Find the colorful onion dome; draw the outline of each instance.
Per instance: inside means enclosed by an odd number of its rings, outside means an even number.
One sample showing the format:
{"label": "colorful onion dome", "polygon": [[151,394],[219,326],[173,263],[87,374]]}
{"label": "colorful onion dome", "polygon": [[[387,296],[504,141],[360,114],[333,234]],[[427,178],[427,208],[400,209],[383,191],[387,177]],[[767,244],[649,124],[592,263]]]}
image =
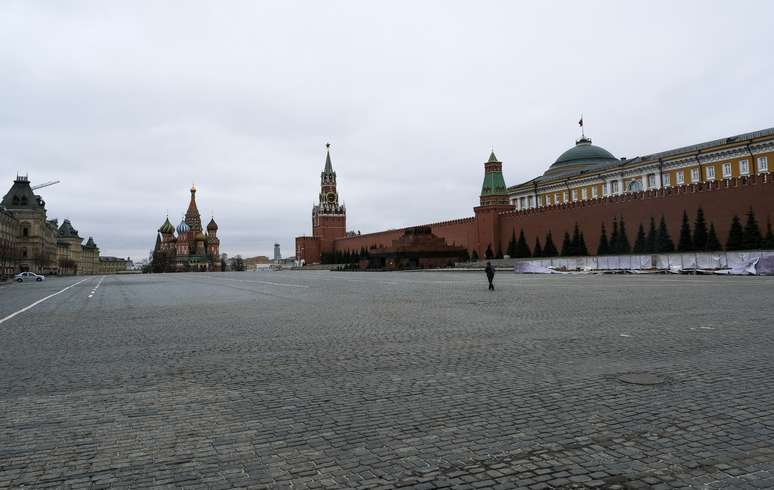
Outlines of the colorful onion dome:
{"label": "colorful onion dome", "polygon": [[182,220],[180,224],[177,226],[177,230],[178,234],[182,234],[186,233],[190,231],[190,227],[186,224],[184,220]]}
{"label": "colorful onion dome", "polygon": [[170,234],[174,233],[175,229],[171,222],[170,222],[168,216],[165,221],[161,226],[158,231],[161,233],[166,234]]}
{"label": "colorful onion dome", "polygon": [[215,223],[214,218],[212,218],[208,224],[207,226],[207,230],[218,230],[218,226],[216,222]]}

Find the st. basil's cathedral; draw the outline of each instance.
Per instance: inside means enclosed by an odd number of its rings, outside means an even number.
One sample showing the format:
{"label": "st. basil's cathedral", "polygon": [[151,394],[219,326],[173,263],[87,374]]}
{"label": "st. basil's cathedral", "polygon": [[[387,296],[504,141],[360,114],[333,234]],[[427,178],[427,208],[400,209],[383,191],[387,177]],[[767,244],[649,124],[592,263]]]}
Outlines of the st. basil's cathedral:
{"label": "st. basil's cathedral", "polygon": [[218,226],[213,217],[206,227],[206,232],[202,227],[201,217],[196,204],[196,188],[192,185],[190,201],[184,218],[176,227],[171,223],[168,216],[158,230],[153,255],[154,272],[216,271],[222,271],[219,248],[220,241],[217,236]]}

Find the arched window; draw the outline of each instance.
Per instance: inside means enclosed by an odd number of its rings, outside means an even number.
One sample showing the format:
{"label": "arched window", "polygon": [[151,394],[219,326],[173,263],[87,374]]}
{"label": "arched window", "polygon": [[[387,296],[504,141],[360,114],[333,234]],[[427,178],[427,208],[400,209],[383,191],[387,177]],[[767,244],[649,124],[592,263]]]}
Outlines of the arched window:
{"label": "arched window", "polygon": [[22,258],[27,258],[28,255],[27,248],[22,248]]}
{"label": "arched window", "polygon": [[628,191],[631,192],[639,192],[643,190],[643,188],[642,183],[638,180],[633,180],[629,183],[628,187]]}
{"label": "arched window", "polygon": [[29,230],[28,226],[25,225],[22,230],[22,236],[24,237],[28,237],[29,235]]}

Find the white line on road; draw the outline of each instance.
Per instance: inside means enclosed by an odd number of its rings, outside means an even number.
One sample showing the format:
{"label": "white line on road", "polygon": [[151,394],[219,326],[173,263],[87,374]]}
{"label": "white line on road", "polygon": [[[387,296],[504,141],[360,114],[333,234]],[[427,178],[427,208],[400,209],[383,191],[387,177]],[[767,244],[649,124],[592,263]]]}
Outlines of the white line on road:
{"label": "white line on road", "polygon": [[286,283],[281,283],[266,281],[262,281],[242,280],[225,278],[209,276],[205,276],[213,279],[220,280],[240,282],[255,283],[272,285],[281,286],[301,288],[308,288],[311,286],[305,285],[294,284]]}
{"label": "white line on road", "polygon": [[84,279],[64,288],[57,292],[43,298],[35,302],[20,310],[9,315],[4,318],[0,319],[0,324],[20,314],[53,297],[91,278],[84,278]]}
{"label": "white line on road", "polygon": [[92,298],[96,292],[96,291],[100,286],[104,280],[106,276],[102,276],[102,277],[98,283],[92,290],[88,297],[88,298]]}

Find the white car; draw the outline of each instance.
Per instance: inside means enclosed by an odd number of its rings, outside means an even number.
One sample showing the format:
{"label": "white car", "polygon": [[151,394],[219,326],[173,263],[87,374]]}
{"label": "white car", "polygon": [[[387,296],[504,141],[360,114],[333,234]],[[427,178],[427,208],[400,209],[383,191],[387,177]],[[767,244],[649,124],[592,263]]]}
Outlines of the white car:
{"label": "white car", "polygon": [[31,272],[23,272],[16,275],[14,279],[18,282],[31,281],[41,282],[45,280],[45,276],[36,274]]}

